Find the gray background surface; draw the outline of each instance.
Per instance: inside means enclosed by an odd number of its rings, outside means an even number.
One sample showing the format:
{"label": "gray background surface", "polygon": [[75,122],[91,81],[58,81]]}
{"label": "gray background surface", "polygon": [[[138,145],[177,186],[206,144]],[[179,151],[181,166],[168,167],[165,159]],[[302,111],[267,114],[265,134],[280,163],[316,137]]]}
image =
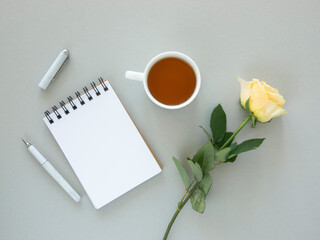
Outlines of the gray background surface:
{"label": "gray background surface", "polygon": [[[0,62],[1,118],[0,145],[1,150],[0,173],[0,240],[59,239],[161,239],[168,223],[183,192],[183,185],[171,159],[173,155],[181,159],[191,156],[207,139],[197,125],[203,125],[208,129],[210,113],[218,103],[222,103],[228,117],[228,130],[235,130],[246,115],[238,104],[240,88],[235,76],[250,80],[254,77],[265,81],[279,89],[287,101],[285,108],[288,114],[267,124],[259,124],[256,129],[246,128],[237,138],[238,142],[251,137],[267,137],[260,149],[241,155],[235,163],[217,167],[212,174],[214,183],[207,200],[207,209],[203,215],[194,212],[188,203],[174,225],[169,239],[217,239],[221,240],[270,239],[319,239],[320,201],[319,121],[320,57],[320,1],[281,0],[261,1],[248,0],[200,1],[9,1],[0,0]],[[159,175],[99,210],[94,209],[60,149],[42,120],[43,112],[99,76],[108,77],[111,83],[157,157],[163,165],[163,172]],[[154,55],[167,50],[180,51],[190,56],[198,64],[202,77],[202,87],[196,100],[184,109],[172,111],[159,108],[148,99],[141,84],[124,78],[125,70],[142,71],[147,63]],[[49,177],[27,151],[21,141],[20,136],[26,137],[50,160],[83,197],[81,204],[76,204]],[[71,51],[70,60],[56,80],[46,91],[42,91],[37,85],[59,52],[65,48]]]}

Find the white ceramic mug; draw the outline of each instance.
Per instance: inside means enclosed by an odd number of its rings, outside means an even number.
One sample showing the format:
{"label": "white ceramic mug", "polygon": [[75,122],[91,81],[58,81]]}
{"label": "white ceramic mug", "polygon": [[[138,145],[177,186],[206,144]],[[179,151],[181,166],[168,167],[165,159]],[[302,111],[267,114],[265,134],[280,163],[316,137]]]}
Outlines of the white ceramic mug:
{"label": "white ceramic mug", "polygon": [[[164,52],[159,54],[150,60],[145,69],[144,72],[140,72],[128,71],[124,74],[127,79],[142,81],[144,86],[145,91],[149,98],[156,104],[161,107],[168,109],[178,109],[186,106],[192,102],[195,98],[200,90],[201,80],[200,72],[197,66],[193,60],[191,58],[184,54],[177,52],[169,51],[171,52]],[[147,82],[149,73],[151,68],[159,61],[166,58],[170,58],[172,57],[177,58],[182,60],[188,64],[193,70],[195,74],[196,78],[196,86],[194,91],[190,98],[184,102],[180,104],[176,105],[167,105],[160,102],[152,96],[152,95],[149,90]]]}

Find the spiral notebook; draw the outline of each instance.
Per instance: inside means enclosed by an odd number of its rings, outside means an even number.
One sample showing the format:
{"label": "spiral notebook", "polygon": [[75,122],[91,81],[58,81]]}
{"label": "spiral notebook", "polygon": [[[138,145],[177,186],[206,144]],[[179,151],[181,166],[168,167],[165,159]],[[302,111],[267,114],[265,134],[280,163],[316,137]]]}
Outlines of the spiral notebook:
{"label": "spiral notebook", "polygon": [[96,209],[100,208],[118,197],[161,172],[161,168],[141,135],[112,88],[109,81],[100,79],[98,84],[92,82],[89,90],[86,86],[81,94],[78,90],[75,94],[75,98],[69,96],[67,102],[61,101],[59,109],[57,106],[52,107],[52,112],[46,111],[44,119],[46,124],[62,150],[90,199]]}

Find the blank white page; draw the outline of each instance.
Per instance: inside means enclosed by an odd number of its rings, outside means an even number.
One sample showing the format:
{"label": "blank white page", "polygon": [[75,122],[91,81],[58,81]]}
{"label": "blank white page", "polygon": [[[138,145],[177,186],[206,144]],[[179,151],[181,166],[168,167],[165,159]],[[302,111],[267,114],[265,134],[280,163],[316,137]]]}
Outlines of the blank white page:
{"label": "blank white page", "polygon": [[63,109],[59,108],[60,120],[53,112],[49,115],[54,122],[51,125],[45,116],[44,120],[66,157],[93,204],[95,208],[99,208],[110,202],[133,188],[161,172],[161,168],[134,124],[112,88],[109,82],[104,81],[108,89],[106,92],[100,83],[97,87],[101,95],[97,96],[93,88],[88,91],[93,98],[90,102],[86,94],[80,95],[86,104],[81,105],[77,97],[73,100],[78,109],[73,110],[69,103],[65,105],[70,113],[66,115]]}

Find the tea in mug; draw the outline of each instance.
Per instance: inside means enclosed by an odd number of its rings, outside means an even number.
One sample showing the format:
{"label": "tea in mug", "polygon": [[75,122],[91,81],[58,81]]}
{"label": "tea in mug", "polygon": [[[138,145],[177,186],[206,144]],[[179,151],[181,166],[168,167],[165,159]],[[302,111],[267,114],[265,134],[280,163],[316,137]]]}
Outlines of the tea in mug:
{"label": "tea in mug", "polygon": [[162,103],[166,105],[178,105],[188,100],[192,95],[195,90],[196,86],[196,76],[192,67],[187,63],[179,58],[169,57],[170,58],[165,58],[159,61],[153,65],[149,72],[147,82],[149,90],[152,96],[157,100]]}

